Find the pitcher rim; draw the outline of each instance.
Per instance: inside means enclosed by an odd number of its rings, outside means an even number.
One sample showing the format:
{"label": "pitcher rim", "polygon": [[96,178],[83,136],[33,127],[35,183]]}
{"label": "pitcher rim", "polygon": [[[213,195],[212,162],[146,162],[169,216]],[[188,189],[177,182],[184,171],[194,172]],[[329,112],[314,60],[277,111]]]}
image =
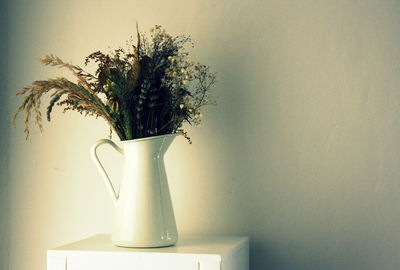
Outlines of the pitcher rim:
{"label": "pitcher rim", "polygon": [[121,144],[133,142],[138,142],[142,141],[153,140],[166,137],[170,137],[175,136],[182,135],[182,132],[177,132],[175,133],[167,134],[155,136],[141,138],[137,139],[127,140],[120,141]]}

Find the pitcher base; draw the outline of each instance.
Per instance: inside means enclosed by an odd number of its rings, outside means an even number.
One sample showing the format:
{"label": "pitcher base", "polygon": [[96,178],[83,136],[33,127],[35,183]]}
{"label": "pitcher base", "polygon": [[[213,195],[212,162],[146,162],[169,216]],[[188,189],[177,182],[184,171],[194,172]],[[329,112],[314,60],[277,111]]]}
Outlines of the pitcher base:
{"label": "pitcher base", "polygon": [[167,247],[172,246],[176,244],[177,240],[161,241],[143,241],[137,242],[139,241],[134,241],[120,240],[112,239],[112,243],[117,246],[121,247],[134,248],[154,248]]}

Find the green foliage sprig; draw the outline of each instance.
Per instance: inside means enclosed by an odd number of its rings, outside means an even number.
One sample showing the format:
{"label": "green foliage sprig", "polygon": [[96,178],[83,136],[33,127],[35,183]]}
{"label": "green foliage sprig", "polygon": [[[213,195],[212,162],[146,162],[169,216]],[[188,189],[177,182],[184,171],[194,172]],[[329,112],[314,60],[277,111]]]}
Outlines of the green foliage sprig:
{"label": "green foliage sprig", "polygon": [[137,30],[137,40],[136,45],[131,45],[127,50],[120,48],[109,54],[105,54],[99,51],[93,53],[86,57],[85,65],[94,62],[97,66],[94,76],[78,66],[67,63],[53,55],[47,55],[39,60],[44,64],[67,69],[76,77],[77,83],[73,82],[63,77],[37,81],[17,92],[16,95],[25,96],[14,116],[14,124],[18,114],[24,111],[25,134],[27,139],[29,135],[29,120],[34,116],[35,123],[42,132],[40,105],[42,96],[48,93],[51,98],[47,108],[47,120],[50,121],[54,106],[63,106],[63,112],[70,110],[76,111],[82,114],[103,118],[121,140],[128,140],[180,132],[191,142],[182,127],[184,122],[194,125],[200,125],[202,115],[200,109],[205,105],[216,104],[215,100],[210,94],[210,90],[216,81],[216,76],[208,66],[192,62],[186,49],[187,44],[192,44],[190,38],[185,36],[171,37],[162,27],[157,25],[150,30],[150,38]]}

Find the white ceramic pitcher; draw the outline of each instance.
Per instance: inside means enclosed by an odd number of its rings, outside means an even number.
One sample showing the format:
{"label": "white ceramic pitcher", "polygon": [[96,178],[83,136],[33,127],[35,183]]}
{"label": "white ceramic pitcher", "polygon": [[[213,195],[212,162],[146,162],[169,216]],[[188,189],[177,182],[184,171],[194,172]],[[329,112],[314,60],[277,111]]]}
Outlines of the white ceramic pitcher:
{"label": "white ceramic pitcher", "polygon": [[[113,229],[111,237],[114,244],[118,246],[129,247],[156,247],[169,246],[175,244],[178,238],[175,220],[164,163],[164,155],[177,134],[165,135],[125,141],[121,142],[122,149],[112,141],[107,139],[99,140],[92,148],[91,152],[93,160],[99,171],[109,191],[115,206],[115,213]],[[119,192],[114,189],[112,182],[100,161],[97,154],[97,148],[103,144],[108,144],[124,156],[124,161],[122,179]]]}

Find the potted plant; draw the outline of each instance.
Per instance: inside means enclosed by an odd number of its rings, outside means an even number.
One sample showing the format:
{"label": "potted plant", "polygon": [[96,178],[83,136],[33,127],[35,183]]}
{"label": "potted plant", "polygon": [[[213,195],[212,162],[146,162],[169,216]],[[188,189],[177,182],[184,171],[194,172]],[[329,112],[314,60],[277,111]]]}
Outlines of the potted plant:
{"label": "potted plant", "polygon": [[[109,190],[115,206],[115,218],[112,239],[116,245],[131,247],[151,247],[173,245],[177,240],[177,233],[163,160],[164,154],[176,135],[183,134],[192,143],[182,127],[183,122],[198,126],[202,120],[201,108],[206,105],[215,104],[215,100],[210,94],[210,90],[216,81],[216,76],[208,66],[190,61],[186,46],[192,44],[188,36],[170,36],[160,25],[151,28],[149,36],[137,30],[136,44],[125,49],[119,48],[108,54],[97,51],[86,57],[85,65],[92,63],[97,65],[96,72],[92,74],[75,65],[68,63],[53,55],[47,55],[40,59],[43,64],[68,69],[76,78],[78,82],[73,82],[63,77],[34,81],[31,85],[20,90],[16,95],[25,97],[14,115],[14,122],[19,113],[24,112],[25,136],[29,137],[29,120],[34,117],[35,124],[42,130],[40,105],[44,95],[50,95],[50,100],[46,110],[47,120],[50,121],[54,106],[63,107],[63,111],[76,111],[82,114],[103,118],[110,127],[110,132],[115,132],[121,141],[119,146],[110,140],[102,139],[92,147],[92,156]],[[109,144],[125,156],[123,177],[120,190],[116,191],[97,156],[96,148],[105,143]]]}

